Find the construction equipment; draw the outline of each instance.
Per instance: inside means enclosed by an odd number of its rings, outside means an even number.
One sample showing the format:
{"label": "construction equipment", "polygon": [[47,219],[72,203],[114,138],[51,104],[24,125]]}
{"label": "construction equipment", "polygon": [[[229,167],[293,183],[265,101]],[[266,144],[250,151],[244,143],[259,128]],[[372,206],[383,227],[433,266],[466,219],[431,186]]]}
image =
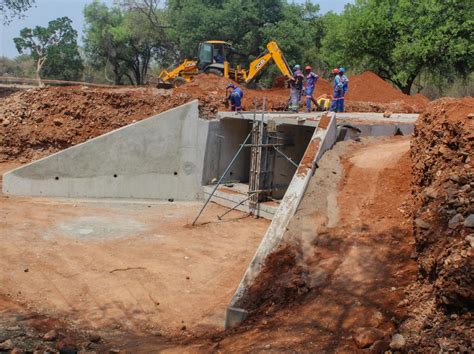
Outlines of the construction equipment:
{"label": "construction equipment", "polygon": [[200,73],[210,73],[230,79],[240,83],[249,83],[257,76],[270,61],[274,62],[284,76],[289,79],[293,74],[282,52],[274,40],[268,43],[265,51],[256,59],[250,63],[248,69],[243,69],[240,63],[245,58],[232,47],[229,42],[213,40],[200,43],[199,47],[197,60],[185,60],[178,66],[170,71],[163,69],[159,76],[160,82],[157,87],[168,88],[180,86],[183,83],[190,81],[192,77]]}

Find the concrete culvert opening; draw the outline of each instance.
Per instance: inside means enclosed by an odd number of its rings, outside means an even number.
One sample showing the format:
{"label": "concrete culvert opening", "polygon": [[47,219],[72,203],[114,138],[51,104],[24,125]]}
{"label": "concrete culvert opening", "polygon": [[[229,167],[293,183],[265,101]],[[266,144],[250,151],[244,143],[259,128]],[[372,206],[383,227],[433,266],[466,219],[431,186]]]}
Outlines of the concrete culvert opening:
{"label": "concrete culvert opening", "polygon": [[222,119],[213,139],[215,155],[207,159],[204,193],[206,197],[210,196],[216,184],[233,159],[240,146],[245,143],[244,147],[237,157],[213,196],[212,201],[218,204],[246,212],[251,212],[255,215],[269,219],[272,218],[291,181],[304,154],[314,132],[314,127],[304,125],[276,124],[272,121],[266,121],[261,128],[259,120],[255,122],[244,119],[234,118],[230,119]]}

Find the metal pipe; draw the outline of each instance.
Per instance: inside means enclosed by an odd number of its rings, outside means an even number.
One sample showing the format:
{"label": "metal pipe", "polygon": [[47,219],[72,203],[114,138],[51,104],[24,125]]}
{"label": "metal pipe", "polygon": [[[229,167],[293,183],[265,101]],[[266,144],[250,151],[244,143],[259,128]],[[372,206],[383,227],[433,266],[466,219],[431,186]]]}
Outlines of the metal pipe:
{"label": "metal pipe", "polygon": [[297,164],[289,157],[282,152],[275,146],[273,146],[274,149],[286,159],[294,166],[297,168],[298,168],[298,164]]}
{"label": "metal pipe", "polygon": [[251,194],[236,205],[230,209],[226,211],[226,212],[219,216],[218,217],[219,221],[220,220],[226,215],[233,210],[235,210],[238,206],[242,205],[245,201],[249,200],[255,193],[253,193]]}

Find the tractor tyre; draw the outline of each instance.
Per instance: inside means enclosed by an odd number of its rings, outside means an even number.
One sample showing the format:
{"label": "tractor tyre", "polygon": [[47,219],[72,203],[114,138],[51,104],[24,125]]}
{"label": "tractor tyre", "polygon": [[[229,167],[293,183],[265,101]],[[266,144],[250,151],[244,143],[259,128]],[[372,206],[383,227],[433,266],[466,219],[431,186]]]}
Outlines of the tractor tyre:
{"label": "tractor tyre", "polygon": [[205,73],[209,74],[213,74],[220,77],[223,77],[224,75],[223,71],[222,71],[218,69],[212,68],[210,68],[206,70]]}

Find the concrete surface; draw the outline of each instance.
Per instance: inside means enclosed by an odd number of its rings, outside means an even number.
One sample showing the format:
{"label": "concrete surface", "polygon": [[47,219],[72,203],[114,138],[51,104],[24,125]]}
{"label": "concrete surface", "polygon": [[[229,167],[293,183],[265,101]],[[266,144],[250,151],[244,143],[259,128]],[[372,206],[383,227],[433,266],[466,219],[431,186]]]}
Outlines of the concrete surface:
{"label": "concrete surface", "polygon": [[318,147],[316,152],[311,152],[309,147],[306,151],[303,160],[308,155],[314,154],[310,168],[304,170],[300,170],[301,164],[293,177],[285,195],[280,204],[273,219],[264,236],[256,252],[227,309],[225,327],[230,328],[242,322],[245,318],[245,313],[246,309],[241,307],[241,299],[245,297],[248,290],[253,281],[255,280],[263,265],[267,256],[278,247],[282,240],[289,222],[294,215],[298,206],[302,199],[317,163],[324,153],[336,143],[336,119],[334,114],[330,114],[330,119],[328,125],[324,126],[321,120],[311,139],[309,146],[313,143]]}
{"label": "concrete surface", "polygon": [[[233,188],[222,186],[218,188],[211,199],[212,202],[230,208],[236,207],[235,209],[246,213],[250,212],[248,193],[249,188],[248,184],[239,183],[235,183]],[[267,202],[259,203],[258,216],[270,220],[274,217],[279,204],[279,203],[271,201]],[[204,192],[206,199],[211,194],[215,186],[216,185],[204,186]],[[238,203],[242,203],[238,207]]]}
{"label": "concrete surface", "polygon": [[206,144],[209,122],[198,118],[198,102],[194,101],[181,106],[111,132],[11,171],[4,175],[3,192],[11,195],[65,197],[118,198],[149,198],[167,200],[198,200],[202,195],[202,178]]}
{"label": "concrete surface", "polygon": [[[385,123],[410,123],[414,124],[420,114],[395,113],[387,118],[383,117],[383,113],[361,112],[348,113],[344,112],[342,113],[335,113],[337,120],[358,121]],[[265,112],[265,121],[269,120],[273,120],[277,121],[277,124],[302,124],[310,126],[317,126],[317,122],[326,112],[295,113],[279,112]],[[218,118],[238,118],[252,120],[253,118],[253,112],[242,112],[238,113],[228,112],[218,112]]]}

